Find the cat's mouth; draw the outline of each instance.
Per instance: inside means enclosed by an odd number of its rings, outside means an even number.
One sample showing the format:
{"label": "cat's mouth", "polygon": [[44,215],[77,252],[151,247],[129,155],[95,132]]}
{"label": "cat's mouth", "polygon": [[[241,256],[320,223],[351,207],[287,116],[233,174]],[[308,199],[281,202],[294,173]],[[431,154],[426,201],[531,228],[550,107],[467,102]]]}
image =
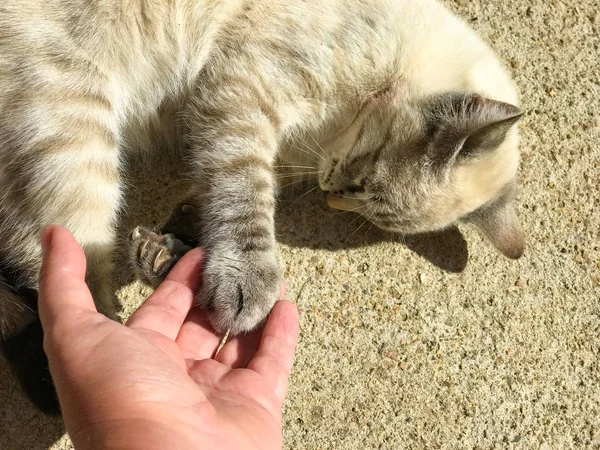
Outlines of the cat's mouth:
{"label": "cat's mouth", "polygon": [[346,211],[358,210],[362,206],[364,202],[359,199],[350,198],[341,196],[331,192],[326,192],[326,200],[328,204],[331,208],[339,210]]}

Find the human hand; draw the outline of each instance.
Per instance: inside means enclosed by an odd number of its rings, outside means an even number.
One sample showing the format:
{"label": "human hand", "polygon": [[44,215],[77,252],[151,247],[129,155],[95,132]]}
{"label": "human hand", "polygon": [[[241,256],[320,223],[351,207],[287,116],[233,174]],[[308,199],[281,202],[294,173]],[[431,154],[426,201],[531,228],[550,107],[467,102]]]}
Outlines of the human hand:
{"label": "human hand", "polygon": [[84,281],[86,263],[83,251],[68,231],[53,226],[42,233],[44,257],[40,278],[39,311],[45,334],[44,344],[68,432],[76,448],[113,449],[184,449],[193,448],[278,449],[282,447],[281,408],[285,396],[299,331],[297,310],[291,302],[279,301],[274,307],[263,329],[229,340],[215,357],[220,340],[211,330],[199,310],[192,309],[194,293],[198,288],[203,255],[201,248],[192,250],[176,265],[165,280],[124,325],[107,319],[96,311],[91,295]]}

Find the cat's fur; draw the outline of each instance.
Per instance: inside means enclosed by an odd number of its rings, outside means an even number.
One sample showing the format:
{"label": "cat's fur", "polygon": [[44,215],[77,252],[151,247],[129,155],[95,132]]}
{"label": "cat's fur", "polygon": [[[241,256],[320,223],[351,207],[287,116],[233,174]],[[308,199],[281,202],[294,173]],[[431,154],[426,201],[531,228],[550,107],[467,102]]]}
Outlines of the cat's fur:
{"label": "cat's fur", "polygon": [[[512,203],[518,157],[516,122],[519,115],[515,87],[493,53],[468,28],[434,0],[55,0],[4,0],[0,6],[0,238],[0,335],[5,342],[37,323],[35,307],[23,301],[23,290],[36,290],[40,261],[39,228],[52,223],[67,226],[86,250],[90,286],[100,309],[111,315],[110,258],[114,243],[114,226],[122,195],[120,176],[124,151],[149,147],[155,130],[170,134],[173,113],[182,112],[195,186],[189,197],[198,209],[197,239],[208,251],[199,300],[218,331],[242,332],[253,328],[267,315],[279,293],[280,276],[273,226],[276,183],[272,171],[277,156],[283,165],[317,167],[322,188],[331,192],[331,206],[359,211],[383,228],[406,233],[443,228],[461,219],[474,223],[509,257],[519,257],[524,245]],[[299,142],[313,142],[325,152],[316,162],[307,150],[297,150]],[[32,379],[23,383],[39,404],[41,393],[31,386],[40,380],[39,371],[30,371]],[[13,365],[18,366],[18,352],[9,352]]]}

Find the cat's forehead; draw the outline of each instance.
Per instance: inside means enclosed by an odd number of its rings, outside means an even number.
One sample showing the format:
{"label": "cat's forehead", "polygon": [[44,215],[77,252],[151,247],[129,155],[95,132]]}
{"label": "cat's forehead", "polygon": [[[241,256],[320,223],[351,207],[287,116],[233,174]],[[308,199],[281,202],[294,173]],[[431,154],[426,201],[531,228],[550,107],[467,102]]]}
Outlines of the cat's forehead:
{"label": "cat's forehead", "polygon": [[390,164],[396,163],[416,153],[421,153],[426,145],[427,137],[425,123],[421,115],[412,110],[388,108],[384,111],[377,111],[373,113],[372,120],[364,126],[360,136],[360,145],[363,151],[371,152],[375,154],[374,160]]}

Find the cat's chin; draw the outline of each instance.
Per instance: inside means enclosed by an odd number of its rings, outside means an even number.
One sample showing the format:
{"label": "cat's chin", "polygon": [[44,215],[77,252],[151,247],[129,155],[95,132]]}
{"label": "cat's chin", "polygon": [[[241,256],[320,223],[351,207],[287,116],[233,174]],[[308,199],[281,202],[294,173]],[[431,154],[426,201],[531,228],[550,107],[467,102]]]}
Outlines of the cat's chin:
{"label": "cat's chin", "polygon": [[326,200],[329,206],[334,209],[345,211],[349,211],[356,210],[361,207],[363,203],[361,200],[344,197],[342,197],[330,192],[326,193]]}

